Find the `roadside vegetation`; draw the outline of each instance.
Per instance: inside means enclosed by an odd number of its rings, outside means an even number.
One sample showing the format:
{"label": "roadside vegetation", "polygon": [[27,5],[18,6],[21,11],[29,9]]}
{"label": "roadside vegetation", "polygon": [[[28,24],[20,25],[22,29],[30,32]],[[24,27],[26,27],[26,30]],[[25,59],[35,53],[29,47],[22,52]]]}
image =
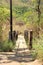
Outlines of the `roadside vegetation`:
{"label": "roadside vegetation", "polygon": [[43,37],[39,38],[41,39],[35,39],[33,42],[33,50],[32,53],[33,51],[33,56],[36,55],[36,58],[42,61],[43,61]]}

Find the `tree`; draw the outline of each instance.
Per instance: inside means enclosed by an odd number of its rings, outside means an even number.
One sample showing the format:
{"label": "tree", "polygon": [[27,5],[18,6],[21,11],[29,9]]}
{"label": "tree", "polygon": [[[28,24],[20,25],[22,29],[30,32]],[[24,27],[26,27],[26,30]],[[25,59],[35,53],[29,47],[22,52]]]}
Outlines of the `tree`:
{"label": "tree", "polygon": [[10,32],[11,42],[12,40],[12,0],[10,0]]}
{"label": "tree", "polygon": [[37,7],[36,11],[38,12],[38,22],[37,20],[38,24],[38,37],[39,39],[39,34],[40,28],[39,24],[40,22],[40,18],[41,14],[40,7],[41,0],[37,0]]}

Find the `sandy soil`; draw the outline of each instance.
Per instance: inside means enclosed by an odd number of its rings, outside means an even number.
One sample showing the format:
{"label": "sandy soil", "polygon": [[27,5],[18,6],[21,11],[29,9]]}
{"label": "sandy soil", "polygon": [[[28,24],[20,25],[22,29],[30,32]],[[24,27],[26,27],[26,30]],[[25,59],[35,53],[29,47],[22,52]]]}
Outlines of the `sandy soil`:
{"label": "sandy soil", "polygon": [[0,63],[0,65],[42,65],[42,63],[37,60],[36,60],[32,62],[26,62],[28,63],[24,62],[20,62],[14,61],[8,63],[4,62],[6,63]]}

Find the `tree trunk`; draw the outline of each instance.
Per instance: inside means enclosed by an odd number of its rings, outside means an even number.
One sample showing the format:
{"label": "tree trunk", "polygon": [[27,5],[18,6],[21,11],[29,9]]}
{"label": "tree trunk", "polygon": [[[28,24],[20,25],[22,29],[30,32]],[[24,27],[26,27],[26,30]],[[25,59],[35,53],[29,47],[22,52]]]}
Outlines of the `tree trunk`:
{"label": "tree trunk", "polygon": [[38,17],[38,22],[37,20],[38,24],[38,39],[39,37],[40,25],[39,26],[40,20],[41,13],[40,8],[40,4],[41,0],[38,0],[37,3],[38,3],[37,7]]}
{"label": "tree trunk", "polygon": [[10,0],[10,31],[11,35],[10,33],[11,37],[11,42],[13,40],[12,35],[12,0]]}

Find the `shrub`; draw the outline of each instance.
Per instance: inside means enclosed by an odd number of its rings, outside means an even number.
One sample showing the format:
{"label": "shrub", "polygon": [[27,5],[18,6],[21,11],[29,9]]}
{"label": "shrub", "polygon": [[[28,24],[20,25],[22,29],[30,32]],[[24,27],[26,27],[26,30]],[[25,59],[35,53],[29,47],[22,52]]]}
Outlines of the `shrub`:
{"label": "shrub", "polygon": [[37,58],[37,54],[36,50],[31,50],[32,60],[35,60]]}
{"label": "shrub", "polygon": [[4,7],[0,7],[0,22],[5,22],[8,18],[10,13],[9,9],[8,9]]}
{"label": "shrub", "polygon": [[41,39],[37,39],[33,44],[33,50],[34,48],[37,53],[37,59],[43,60],[43,38],[39,38]]}
{"label": "shrub", "polygon": [[1,51],[8,52],[13,50],[13,44],[10,40],[10,42],[6,41],[0,44],[2,45],[0,46],[1,48],[0,47]]}

